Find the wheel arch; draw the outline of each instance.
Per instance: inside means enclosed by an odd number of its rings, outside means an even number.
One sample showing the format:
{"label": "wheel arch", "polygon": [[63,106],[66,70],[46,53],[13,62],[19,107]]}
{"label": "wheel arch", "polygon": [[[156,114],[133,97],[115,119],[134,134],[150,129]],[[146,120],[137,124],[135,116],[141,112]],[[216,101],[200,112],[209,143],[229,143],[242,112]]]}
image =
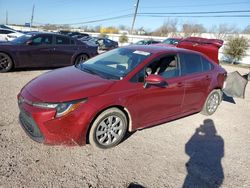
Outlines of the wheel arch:
{"label": "wheel arch", "polygon": [[125,115],[128,122],[128,126],[127,130],[128,132],[132,132],[133,128],[132,130],[132,120],[131,115],[128,109],[127,108],[120,105],[111,105],[113,106],[109,106],[104,108],[96,113],[94,117],[91,121],[88,127],[86,135],[86,143],[89,144],[89,136],[90,130],[94,122],[99,115],[106,110],[110,109],[111,108],[116,108],[122,111]]}
{"label": "wheel arch", "polygon": [[86,55],[89,59],[90,57],[90,55],[88,53],[84,52],[80,52],[76,54],[72,57],[71,63],[73,66],[77,58],[81,55]]}

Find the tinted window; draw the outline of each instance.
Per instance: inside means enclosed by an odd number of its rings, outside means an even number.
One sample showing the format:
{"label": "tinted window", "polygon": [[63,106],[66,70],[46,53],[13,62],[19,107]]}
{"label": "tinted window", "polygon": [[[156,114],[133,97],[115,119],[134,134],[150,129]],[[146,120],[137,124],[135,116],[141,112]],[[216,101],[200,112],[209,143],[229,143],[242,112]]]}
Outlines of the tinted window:
{"label": "tinted window", "polygon": [[6,34],[15,33],[12,31],[4,30],[0,30],[0,34]]}
{"label": "tinted window", "polygon": [[45,36],[40,36],[34,37],[32,41],[33,43],[34,44],[38,45],[45,44],[52,44],[52,36],[48,35],[43,35]]}
{"label": "tinted window", "polygon": [[66,45],[70,44],[70,39],[66,37],[60,36],[56,36],[56,44],[59,45]]}
{"label": "tinted window", "polygon": [[205,59],[207,58],[202,57],[202,60],[203,72],[208,71],[212,69],[212,64],[208,61],[210,60]]}
{"label": "tinted window", "polygon": [[199,55],[193,54],[182,54],[180,55],[181,59],[181,69],[182,75],[190,74],[195,73],[202,72],[202,68],[201,57]]}

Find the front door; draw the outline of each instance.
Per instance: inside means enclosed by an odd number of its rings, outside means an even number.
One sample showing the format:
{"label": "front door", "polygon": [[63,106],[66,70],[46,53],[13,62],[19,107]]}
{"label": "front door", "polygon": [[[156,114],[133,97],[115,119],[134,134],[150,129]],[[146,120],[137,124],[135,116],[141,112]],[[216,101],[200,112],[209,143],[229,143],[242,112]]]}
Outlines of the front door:
{"label": "front door", "polygon": [[137,116],[139,120],[140,124],[137,128],[141,128],[150,126],[158,124],[163,122],[174,116],[178,115],[181,111],[181,107],[183,99],[184,91],[184,84],[182,79],[180,76],[179,65],[178,60],[176,55],[169,55],[159,58],[158,60],[153,62],[144,68],[139,74],[144,74],[141,72],[145,72],[145,76],[148,74],[157,74],[165,78],[166,84],[165,86],[149,85],[145,88],[143,86],[143,82],[139,83],[135,83],[139,93],[137,103]]}
{"label": "front door", "polygon": [[33,38],[32,37],[32,42],[28,44],[25,44],[19,47],[19,53],[18,53],[21,65],[32,67],[50,67],[53,55],[53,51],[52,40],[53,39],[52,35],[38,35]]}

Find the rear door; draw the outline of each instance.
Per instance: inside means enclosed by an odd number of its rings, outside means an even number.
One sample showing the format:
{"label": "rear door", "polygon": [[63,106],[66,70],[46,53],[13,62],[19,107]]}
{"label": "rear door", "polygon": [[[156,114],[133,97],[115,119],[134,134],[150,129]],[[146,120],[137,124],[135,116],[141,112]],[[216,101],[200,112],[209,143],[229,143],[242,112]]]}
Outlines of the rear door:
{"label": "rear door", "polygon": [[181,75],[184,81],[185,89],[184,98],[182,106],[182,112],[184,113],[189,112],[193,110],[196,111],[201,108],[201,107],[206,99],[207,95],[209,91],[209,87],[211,82],[212,77],[211,72],[212,66],[213,65],[208,62],[204,62],[207,60],[201,56],[201,55],[193,53],[181,53],[180,55],[181,71]]}
{"label": "rear door", "polygon": [[55,39],[54,53],[53,64],[56,66],[66,66],[71,65],[71,60],[72,56],[76,53],[78,49],[77,45],[76,45],[74,40],[69,37],[65,36],[57,35],[56,34]]}

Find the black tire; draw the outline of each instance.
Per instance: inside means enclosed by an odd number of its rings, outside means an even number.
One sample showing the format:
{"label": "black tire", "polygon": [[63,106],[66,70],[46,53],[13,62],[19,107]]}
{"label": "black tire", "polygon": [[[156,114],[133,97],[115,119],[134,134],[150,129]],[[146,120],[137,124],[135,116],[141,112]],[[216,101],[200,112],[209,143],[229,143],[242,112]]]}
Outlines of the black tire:
{"label": "black tire", "polygon": [[204,105],[202,110],[201,113],[201,114],[206,115],[208,116],[214,114],[217,109],[220,103],[222,98],[222,94],[221,90],[218,89],[211,91],[207,98]]}
{"label": "black tire", "polygon": [[74,65],[77,65],[89,59],[88,55],[84,54],[81,54],[77,56],[74,62]]}
{"label": "black tire", "polygon": [[120,110],[116,108],[111,108],[102,112],[95,120],[92,125],[90,129],[89,136],[89,143],[94,147],[98,148],[107,149],[115,146],[119,144],[123,139],[127,131],[127,126],[128,122],[125,114]]}
{"label": "black tire", "polygon": [[8,54],[1,52],[0,53],[0,73],[5,72],[6,72],[10,71],[13,67],[14,66],[13,62],[11,58]]}

